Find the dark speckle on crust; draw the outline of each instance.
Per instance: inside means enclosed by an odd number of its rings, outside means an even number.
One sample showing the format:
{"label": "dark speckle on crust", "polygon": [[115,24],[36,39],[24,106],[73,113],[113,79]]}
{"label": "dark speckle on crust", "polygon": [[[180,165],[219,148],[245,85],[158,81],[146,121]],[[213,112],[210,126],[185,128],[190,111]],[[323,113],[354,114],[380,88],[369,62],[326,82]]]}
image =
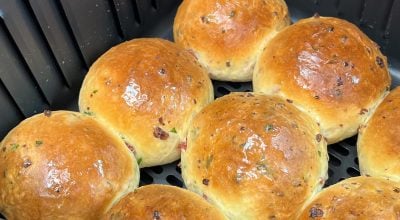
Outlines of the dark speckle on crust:
{"label": "dark speckle on crust", "polygon": [[23,167],[26,168],[27,168],[32,165],[32,161],[29,159],[25,159],[23,163]]}
{"label": "dark speckle on crust", "polygon": [[385,66],[383,59],[381,57],[377,56],[376,58],[376,62],[377,64],[380,68],[384,68]]}
{"label": "dark speckle on crust", "polygon": [[158,70],[158,74],[163,75],[167,72],[166,71],[164,68],[162,68]]}
{"label": "dark speckle on crust", "polygon": [[321,211],[321,209],[314,206],[310,209],[310,213],[309,217],[314,218],[323,217],[324,213],[322,209]]}
{"label": "dark speckle on crust", "polygon": [[202,16],[200,17],[202,22],[203,23],[208,24],[209,22],[208,17],[206,16]]}
{"label": "dark speckle on crust", "polygon": [[362,115],[366,114],[368,111],[368,110],[364,108],[362,109],[361,109],[359,114]]}
{"label": "dark speckle on crust", "polygon": [[153,133],[154,137],[158,138],[162,140],[167,140],[169,138],[169,134],[163,130],[163,129],[159,127],[155,127]]}
{"label": "dark speckle on crust", "polygon": [[322,139],[322,135],[321,134],[317,134],[316,137],[316,139],[319,143]]}
{"label": "dark speckle on crust", "polygon": [[44,110],[44,114],[46,117],[50,117],[52,113],[50,110]]}
{"label": "dark speckle on crust", "polygon": [[160,212],[156,210],[153,212],[153,220],[160,220],[161,219]]}
{"label": "dark speckle on crust", "polygon": [[133,146],[130,144],[126,142],[125,143],[125,144],[128,148],[129,150],[135,154],[136,154],[136,152],[134,146]]}
{"label": "dark speckle on crust", "polygon": [[338,77],[336,81],[337,81],[337,86],[342,86],[343,85],[343,81],[341,77]]}
{"label": "dark speckle on crust", "polygon": [[236,12],[235,11],[231,11],[229,15],[229,18],[233,18],[235,16]]}
{"label": "dark speckle on crust", "polygon": [[165,125],[165,124],[162,117],[161,116],[158,120],[161,125]]}

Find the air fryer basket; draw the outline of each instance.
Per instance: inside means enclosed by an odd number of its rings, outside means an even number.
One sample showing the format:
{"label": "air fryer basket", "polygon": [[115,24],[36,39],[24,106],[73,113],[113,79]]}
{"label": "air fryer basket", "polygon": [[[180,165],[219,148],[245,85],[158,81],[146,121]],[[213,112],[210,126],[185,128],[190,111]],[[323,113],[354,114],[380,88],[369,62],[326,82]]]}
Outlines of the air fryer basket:
{"label": "air fryer basket", "polygon": [[[8,131],[23,119],[46,109],[56,110],[61,109],[77,110],[77,99],[81,83],[88,69],[95,59],[112,46],[129,39],[140,37],[160,37],[172,40],[172,23],[177,8],[182,0],[14,0],[16,1],[0,0],[0,139],[4,137]],[[368,0],[287,0],[293,20],[310,16],[317,12],[323,16],[332,16],[344,18],[357,25],[381,46],[382,50],[389,58],[394,87],[400,83],[400,0],[388,0],[384,1]],[[329,177],[327,186],[348,177],[359,175],[356,147],[356,136],[329,147]],[[167,165],[141,169],[141,185],[156,183],[168,184],[183,187],[180,169],[177,162]],[[218,98],[232,91],[252,91],[251,83],[233,83],[214,81],[215,94]]]}

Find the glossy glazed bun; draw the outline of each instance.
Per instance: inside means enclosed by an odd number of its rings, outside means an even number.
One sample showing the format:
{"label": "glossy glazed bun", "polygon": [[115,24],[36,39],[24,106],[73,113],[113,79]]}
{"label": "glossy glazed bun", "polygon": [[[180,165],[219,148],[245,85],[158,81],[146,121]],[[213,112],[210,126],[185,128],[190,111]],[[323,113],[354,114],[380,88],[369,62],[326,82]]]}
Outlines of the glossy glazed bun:
{"label": "glossy glazed bun", "polygon": [[354,177],[342,181],[325,189],[315,196],[305,208],[299,218],[301,220],[309,219],[316,220],[323,219],[327,220],[350,219],[383,219],[387,220],[392,219],[399,219],[400,215],[400,184],[382,178],[366,177]]}
{"label": "glossy glazed bun", "polygon": [[105,213],[115,200],[137,187],[139,180],[139,171],[137,163],[133,155],[119,138],[106,130],[103,126],[92,118],[79,113],[64,111],[51,112],[39,114],[23,121],[8,134],[1,143],[0,149],[0,211],[8,219],[97,219]]}
{"label": "glossy glazed bun", "polygon": [[90,69],[82,85],[79,103],[80,111],[94,116],[123,138],[129,148],[134,151],[140,166],[145,167],[165,164],[179,159],[180,155],[179,145],[185,145],[187,130],[194,115],[213,100],[213,88],[211,82],[203,68],[197,63],[192,55],[172,42],[159,39],[136,39],[122,43],[112,48],[99,58]]}
{"label": "glossy glazed bun", "polygon": [[232,93],[217,100],[202,110],[194,119],[189,131],[187,150],[182,152],[182,174],[187,188],[205,197],[223,211],[229,219],[293,219],[306,200],[318,191],[322,187],[327,176],[328,161],[325,141],[319,133],[319,129],[316,122],[286,101],[276,97],[250,93]]}
{"label": "glossy glazed bun", "polygon": [[307,112],[320,123],[323,136],[327,137],[328,143],[334,143],[356,134],[359,126],[382,99],[389,89],[391,79],[388,71],[386,57],[382,55],[377,45],[372,41],[354,25],[341,19],[315,16],[311,18],[301,20],[292,26],[288,27],[278,34],[269,43],[256,65],[253,82],[254,91],[274,95],[278,95],[286,99],[292,100],[295,105]]}
{"label": "glossy glazed bun", "polygon": [[222,220],[226,218],[214,207],[198,195],[187,190],[176,187],[164,185],[158,185],[154,184],[141,187],[121,199],[106,215],[103,219],[112,220],[142,220],[147,219],[152,220],[156,219],[157,220],[169,219],[174,220],[186,219],[213,220]]}
{"label": "glossy glazed bun", "polygon": [[256,60],[262,51],[267,42],[279,31],[290,23],[289,14],[288,9],[284,0],[261,0],[257,1],[245,0],[235,0],[231,1],[225,0],[184,0],[180,6],[176,15],[173,29],[175,42],[192,51],[199,61],[208,71],[212,79],[218,80],[243,82],[244,81],[251,81]]}
{"label": "glossy glazed bun", "polygon": [[400,150],[400,87],[398,87],[390,93],[378,107],[372,116],[365,125],[361,127],[357,144],[360,167],[361,174],[365,175],[386,177],[400,182],[400,164],[399,160]]}

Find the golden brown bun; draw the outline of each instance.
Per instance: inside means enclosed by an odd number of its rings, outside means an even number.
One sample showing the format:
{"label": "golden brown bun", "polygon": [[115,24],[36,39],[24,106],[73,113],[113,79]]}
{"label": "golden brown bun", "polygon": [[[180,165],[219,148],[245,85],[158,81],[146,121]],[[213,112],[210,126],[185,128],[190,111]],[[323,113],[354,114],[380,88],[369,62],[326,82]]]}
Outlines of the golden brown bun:
{"label": "golden brown bun", "polygon": [[194,115],[213,100],[213,90],[211,82],[203,68],[197,63],[192,55],[180,47],[171,42],[160,39],[136,39],[121,44],[112,48],[98,59],[90,69],[82,85],[79,103],[80,111],[93,115],[104,123],[108,127],[121,136],[130,148],[134,151],[140,166],[144,167],[165,164],[177,160],[180,156],[178,145],[184,144],[188,127]]}
{"label": "golden brown bun", "polygon": [[307,112],[319,122],[321,126],[322,134],[328,139],[328,143],[334,143],[356,134],[359,126],[382,99],[389,88],[391,81],[387,66],[386,57],[381,54],[377,45],[373,42],[354,25],[341,19],[324,17],[314,17],[302,20],[280,32],[268,45],[262,54],[256,66],[253,81],[254,91],[277,95],[293,101],[295,105]]}
{"label": "golden brown bun", "polygon": [[115,200],[137,187],[139,180],[139,168],[133,155],[119,138],[106,130],[103,126],[92,118],[79,113],[64,111],[58,111],[50,113],[39,114],[23,121],[8,134],[1,143],[0,149],[0,212],[10,219],[97,219],[105,213]]}
{"label": "golden brown bun", "polygon": [[172,220],[195,219],[204,220],[208,219],[213,220],[221,220],[226,218],[217,209],[207,202],[201,197],[196,194],[186,190],[176,187],[164,185],[156,185],[154,184],[141,187],[121,199],[106,215],[104,219],[113,220],[137,220]]}
{"label": "golden brown bun", "polygon": [[357,146],[361,174],[366,175],[387,177],[400,182],[400,164],[399,160],[400,150],[400,86],[390,93],[378,107],[372,116],[365,125],[361,127]]}
{"label": "golden brown bun", "polygon": [[381,178],[367,177],[359,177],[349,178],[327,188],[322,191],[313,198],[303,210],[303,211],[299,218],[300,220],[307,219],[317,220],[320,219],[332,220],[349,219],[365,219],[388,220],[396,220],[400,218],[400,184],[392,181]]}
{"label": "golden brown bun", "polygon": [[319,129],[316,122],[286,101],[276,97],[250,93],[232,93],[219,99],[205,108],[195,117],[189,131],[187,150],[182,153],[182,174],[187,188],[207,198],[219,208],[231,219],[292,219],[305,201],[322,187],[327,176],[328,161],[325,141],[319,133]]}
{"label": "golden brown bun", "polygon": [[231,1],[225,0],[184,0],[180,6],[176,15],[173,29],[175,42],[192,51],[198,59],[201,64],[206,68],[213,79],[229,81],[251,81],[255,63],[257,58],[268,41],[279,31],[290,23],[289,14],[287,7],[284,0],[262,0],[258,1],[246,0],[235,0]]}

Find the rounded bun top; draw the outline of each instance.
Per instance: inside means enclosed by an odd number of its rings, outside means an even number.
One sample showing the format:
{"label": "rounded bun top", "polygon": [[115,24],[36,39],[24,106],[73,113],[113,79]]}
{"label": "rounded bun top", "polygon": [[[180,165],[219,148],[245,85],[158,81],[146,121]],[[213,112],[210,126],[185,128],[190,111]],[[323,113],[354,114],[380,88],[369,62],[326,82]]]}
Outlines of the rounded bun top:
{"label": "rounded bun top", "polygon": [[213,79],[233,81],[251,81],[253,69],[257,57],[262,50],[266,42],[278,31],[289,24],[289,13],[284,0],[262,0],[258,1],[244,0],[236,0],[232,1],[224,0],[191,0],[189,1],[183,1],[176,14],[174,25],[174,38],[177,43],[192,51],[196,56],[201,64],[206,67]]}
{"label": "rounded bun top", "polygon": [[0,144],[0,210],[9,219],[65,219],[69,218],[82,219],[98,219],[118,197],[137,187],[139,180],[139,170],[133,154],[127,149],[119,137],[109,132],[99,123],[90,117],[78,113],[65,111],[58,111],[34,116],[23,121],[8,134]]}
{"label": "rounded bun top", "polygon": [[356,134],[359,125],[380,101],[389,88],[391,80],[388,70],[386,57],[380,52],[379,47],[354,25],[341,19],[315,16],[311,18],[304,19],[278,33],[270,42],[262,54],[256,67],[253,82],[255,91],[259,91],[269,94],[276,94],[293,100],[296,105],[310,113],[321,125],[323,135],[327,138],[329,143],[333,143]]}
{"label": "rounded bun top", "polygon": [[233,93],[218,99],[203,109],[195,118],[189,132],[187,150],[182,153],[182,173],[185,183],[188,188],[206,197],[220,208],[230,219],[256,219],[275,218],[280,219],[293,218],[305,200],[322,187],[327,176],[327,161],[326,142],[319,133],[319,129],[316,122],[293,106],[290,102],[274,97],[251,93]]}
{"label": "rounded bun top", "polygon": [[400,184],[381,178],[360,176],[344,180],[321,191],[304,209],[299,219],[313,219],[317,220],[322,219],[330,220],[343,219],[398,219],[400,211]]}
{"label": "rounded bun top", "polygon": [[193,56],[182,48],[171,42],[160,39],[136,39],[122,43],[110,49],[97,60],[90,69],[82,85],[79,103],[80,111],[94,116],[118,133],[135,152],[141,167],[159,165],[171,162],[178,159],[180,155],[179,143],[184,142],[188,126],[194,114],[207,104],[213,100],[213,90],[211,82],[203,68],[198,64]]}
{"label": "rounded bun top", "polygon": [[358,140],[358,153],[361,173],[365,175],[378,176],[383,176],[400,182],[400,164],[399,162],[400,148],[400,87],[395,88],[390,93],[379,106],[366,124],[367,125],[361,127]]}
{"label": "rounded bun top", "polygon": [[123,198],[116,204],[113,207],[106,215],[103,219],[185,219],[198,219],[221,220],[226,219],[219,211],[200,196],[187,190],[172,186],[152,184],[152,185],[143,186],[132,192]]}

